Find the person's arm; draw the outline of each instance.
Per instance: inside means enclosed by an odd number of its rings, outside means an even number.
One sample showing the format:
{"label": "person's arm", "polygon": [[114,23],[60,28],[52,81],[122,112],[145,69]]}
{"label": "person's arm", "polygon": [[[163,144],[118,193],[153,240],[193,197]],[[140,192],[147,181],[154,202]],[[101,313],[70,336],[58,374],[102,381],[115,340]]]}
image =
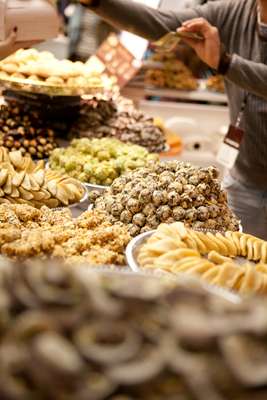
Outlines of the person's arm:
{"label": "person's arm", "polygon": [[[200,58],[210,66],[216,70],[219,68],[222,53],[221,40],[227,48],[231,35],[231,21],[235,20],[237,14],[235,9],[240,6],[239,1],[233,0],[221,0],[207,3],[207,4],[190,9],[186,9],[178,12],[156,10],[144,5],[128,0],[79,0],[84,4],[91,5],[91,10],[111,24],[119,29],[126,30],[153,41],[161,37],[168,31],[175,30],[183,25],[183,29],[201,32],[206,36],[204,42],[197,42],[190,40],[185,40],[189,45],[194,48]],[[267,67],[266,65],[249,61],[237,55],[232,55],[229,63],[223,72],[226,78],[240,87],[263,98],[267,98]],[[197,19],[197,24],[191,24],[191,19]],[[209,29],[205,29],[205,21],[209,23]],[[96,5],[92,5],[93,1]]]}
{"label": "person's arm", "polygon": [[195,32],[201,33],[204,37],[204,41],[198,41],[191,39],[185,39],[184,41],[193,48],[201,59],[212,68],[225,76],[225,78],[241,88],[262,98],[267,99],[267,65],[262,63],[254,62],[246,59],[236,54],[229,54],[224,50],[224,46],[222,46],[218,29],[210,24],[205,20],[201,18],[186,21],[178,31]]}
{"label": "person's arm", "polygon": [[263,98],[267,101],[267,65],[265,64],[254,62],[243,58],[236,54],[231,56],[230,64],[225,76],[226,79],[234,83],[246,91],[255,95]]}
{"label": "person's arm", "polygon": [[130,32],[143,37],[151,41],[155,41],[170,31],[175,31],[185,21],[193,18],[202,17],[214,24],[218,24],[223,27],[229,9],[231,1],[224,1],[220,0],[215,2],[210,2],[204,5],[189,9],[182,10],[178,12],[158,10],[130,0],[80,0],[83,5],[87,5],[90,9],[110,24],[120,30],[126,30]]}

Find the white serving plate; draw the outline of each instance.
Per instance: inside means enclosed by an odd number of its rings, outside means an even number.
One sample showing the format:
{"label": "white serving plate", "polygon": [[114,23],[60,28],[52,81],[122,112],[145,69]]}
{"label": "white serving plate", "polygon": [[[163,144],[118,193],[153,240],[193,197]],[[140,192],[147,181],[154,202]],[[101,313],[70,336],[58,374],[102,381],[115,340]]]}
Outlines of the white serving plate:
{"label": "white serving plate", "polygon": [[[237,294],[229,290],[214,285],[210,285],[206,283],[197,277],[189,276],[183,273],[175,274],[175,275],[165,271],[161,270],[150,271],[154,275],[152,276],[164,277],[168,276],[170,279],[183,282],[186,284],[197,284],[202,286],[203,288],[211,293],[223,298],[232,303],[238,304],[242,301],[241,297]],[[136,273],[141,273],[145,271],[139,267],[137,259],[138,251],[141,245],[143,245],[146,241],[156,230],[152,230],[152,231],[141,234],[131,240],[126,249],[126,257],[129,267]]]}

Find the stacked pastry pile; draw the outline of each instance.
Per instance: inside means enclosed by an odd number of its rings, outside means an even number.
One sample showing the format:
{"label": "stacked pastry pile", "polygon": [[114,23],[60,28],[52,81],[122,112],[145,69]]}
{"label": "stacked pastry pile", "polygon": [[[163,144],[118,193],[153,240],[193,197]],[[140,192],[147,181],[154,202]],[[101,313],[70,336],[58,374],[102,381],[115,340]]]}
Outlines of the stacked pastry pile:
{"label": "stacked pastry pile", "polygon": [[47,51],[39,52],[35,49],[29,49],[27,50],[20,50],[0,62],[0,79],[10,79],[19,81],[27,79],[30,82],[45,83],[50,86],[62,86],[66,85],[71,87],[102,86],[103,83],[101,77],[98,73],[93,73],[89,65],[78,62],[72,62],[68,60],[57,60],[53,54]]}
{"label": "stacked pastry pile", "polygon": [[97,400],[153,400],[157,399],[212,400],[264,400],[267,396],[266,353],[267,331],[267,300],[252,301],[238,305],[231,304],[201,291],[179,287],[170,291],[157,280],[134,276],[93,273],[76,268],[70,268],[57,264],[44,265],[39,263],[6,265],[2,260],[0,271],[1,322],[0,339],[0,398],[11,400],[49,400],[54,399]]}
{"label": "stacked pastry pile", "polygon": [[[210,284],[222,286],[241,293],[252,293],[267,294],[267,242],[247,234],[236,232],[226,232],[226,234],[195,231],[187,228],[181,223],[175,223],[170,225],[162,224],[155,233],[147,241],[140,250],[138,258],[141,267],[151,269],[161,269],[175,274],[184,273],[198,276]],[[248,262],[242,263],[237,261],[237,257],[241,257]]]}
{"label": "stacked pastry pile", "polygon": [[52,169],[62,173],[66,173],[72,177],[86,183],[108,186],[118,177],[126,172],[145,166],[151,160],[157,161],[159,157],[155,154],[149,154],[147,150],[140,146],[131,144],[126,144],[116,139],[111,138],[95,139],[90,139],[85,138],[81,139],[76,139],[72,141],[69,147],[55,149],[52,153],[49,160],[49,164]]}
{"label": "stacked pastry pile", "polygon": [[191,71],[182,61],[178,60],[174,56],[172,59],[168,59],[161,62],[160,68],[156,68],[148,69],[145,75],[145,83],[150,86],[154,86],[160,88],[168,88],[182,90],[196,90],[198,86],[198,81],[193,75]]}
{"label": "stacked pastry pile", "polygon": [[39,208],[44,205],[53,208],[65,205],[73,204],[79,202],[85,194],[85,190],[83,186],[80,182],[65,175],[60,174],[45,168],[44,162],[40,161],[35,164],[29,156],[23,157],[20,151],[8,152],[5,147],[0,147],[0,204],[5,203],[12,203],[29,204]]}
{"label": "stacked pastry pile", "polygon": [[174,161],[168,162],[151,163],[145,167],[129,173],[115,180],[109,189],[102,195],[93,192],[89,195],[96,207],[107,211],[112,223],[123,223],[127,225],[131,235],[134,236],[152,229],[156,229],[161,222],[172,223],[176,221],[182,221],[191,227],[234,231],[239,229],[239,222],[228,207],[226,193],[222,190],[218,179],[218,171],[213,167],[205,168],[195,167],[188,163]]}
{"label": "stacked pastry pile", "polygon": [[76,219],[72,217],[69,209],[51,210],[44,206],[39,210],[30,206],[24,205],[13,205],[5,204],[0,206],[0,253],[5,256],[15,259],[30,259],[34,257],[43,258],[52,258],[61,259],[68,263],[80,264],[87,262],[93,264],[112,264],[125,265],[124,251],[130,237],[125,228],[111,225],[107,220],[105,213],[97,211],[91,211],[83,213],[80,217]]}
{"label": "stacked pastry pile", "polygon": [[155,124],[153,118],[147,116],[141,111],[136,109],[133,104],[126,99],[120,97],[117,99],[100,99],[94,98],[83,103],[79,119],[72,128],[72,135],[75,137],[79,136],[83,137],[94,138],[113,137],[118,139],[123,142],[136,144],[144,147],[150,152],[162,152],[165,148],[166,144],[166,140],[163,129]]}
{"label": "stacked pastry pile", "polygon": [[13,151],[20,150],[23,155],[30,154],[33,158],[40,159],[48,158],[52,151],[57,145],[54,131],[48,127],[46,123],[37,110],[33,110],[25,104],[10,101],[0,107],[0,146],[3,146]]}

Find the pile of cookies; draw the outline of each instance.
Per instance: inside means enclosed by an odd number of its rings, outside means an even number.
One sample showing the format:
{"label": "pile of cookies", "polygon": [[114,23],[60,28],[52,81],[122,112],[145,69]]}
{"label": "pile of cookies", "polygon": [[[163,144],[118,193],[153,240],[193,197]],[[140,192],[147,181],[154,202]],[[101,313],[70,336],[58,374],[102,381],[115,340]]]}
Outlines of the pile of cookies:
{"label": "pile of cookies", "polygon": [[31,83],[45,83],[49,86],[64,86],[77,87],[90,86],[101,87],[103,83],[101,77],[97,72],[93,73],[91,68],[82,62],[72,62],[69,60],[59,60],[51,53],[47,51],[40,52],[35,49],[29,49],[25,50],[20,50],[0,62],[0,79],[11,79],[17,81],[23,81],[27,80]]}
{"label": "pile of cookies", "polygon": [[79,118],[72,128],[72,135],[75,137],[79,136],[82,137],[95,138],[114,137],[126,143],[133,143],[144,147],[150,152],[163,152],[166,146],[166,139],[163,128],[155,124],[154,119],[146,115],[141,111],[135,108],[133,103],[121,97],[117,99],[112,98],[108,99],[102,99],[94,98],[83,102]]}
{"label": "pile of cookies", "polygon": [[53,151],[49,159],[49,164],[52,169],[62,173],[66,173],[72,177],[86,183],[107,186],[111,185],[114,180],[128,171],[137,169],[146,165],[151,161],[158,161],[158,155],[149,153],[146,149],[140,146],[128,143],[125,143],[113,138],[92,139],[84,138],[73,140],[67,148],[58,148]]}
{"label": "pile of cookies", "polygon": [[79,202],[85,195],[85,189],[80,182],[66,175],[65,176],[45,168],[44,162],[40,161],[36,163],[28,156],[23,157],[20,151],[8,152],[6,148],[0,146],[0,204],[7,203],[18,204],[28,204],[38,208],[44,205],[53,208],[70,205]]}
{"label": "pile of cookies", "polygon": [[44,206],[39,210],[25,204],[18,205],[2,204],[0,207],[0,253],[5,256],[14,259],[30,259],[34,257],[45,258],[55,258],[71,264],[77,264],[88,263],[92,265],[99,265],[110,264],[125,265],[125,261],[124,250],[130,239],[129,235],[125,227],[112,226],[107,220],[106,214],[96,210],[85,212],[76,219],[72,217],[69,208],[63,208],[56,210],[51,210]]}
{"label": "pile of cookies", "polygon": [[239,229],[239,222],[228,206],[226,193],[222,189],[218,179],[219,171],[213,167],[203,168],[179,161],[159,162],[152,161],[148,163],[145,167],[134,170],[114,180],[111,186],[102,194],[92,192],[88,195],[97,208],[106,210],[112,223],[122,223],[127,225],[130,233],[133,236],[155,229],[162,223],[172,223],[176,221],[180,221],[191,227],[205,229],[214,229],[223,231],[230,230],[234,231]]}
{"label": "pile of cookies", "polygon": [[[197,231],[187,228],[183,224],[178,222],[170,225],[162,224],[141,248],[138,257],[138,261],[141,267],[147,269],[159,269],[175,274],[183,273],[200,277],[205,281],[213,285],[217,285],[241,293],[250,293],[267,294],[267,242],[248,234],[237,232],[216,233]],[[236,258],[243,258],[246,262],[238,262]]]}
{"label": "pile of cookies", "polygon": [[232,304],[205,291],[177,285],[172,289],[165,288],[161,280],[145,276],[91,271],[87,269],[69,267],[56,262],[9,263],[5,258],[0,265],[1,326],[0,335],[0,398],[7,400],[71,400],[193,400],[265,400],[267,395],[266,358],[267,328],[267,299],[251,299],[240,304]]}
{"label": "pile of cookies", "polygon": [[54,130],[48,127],[44,119],[39,111],[30,107],[24,103],[24,104],[14,101],[7,101],[0,109],[0,146],[3,146],[12,151],[20,150],[23,155],[29,155],[35,159],[41,159],[48,158],[53,149],[57,147]]}
{"label": "pile of cookies", "polygon": [[181,61],[174,58],[162,62],[161,68],[154,68],[146,70],[145,78],[145,82],[148,86],[152,86],[160,88],[167,88],[181,90],[196,90],[198,87],[198,81],[193,75],[190,69]]}

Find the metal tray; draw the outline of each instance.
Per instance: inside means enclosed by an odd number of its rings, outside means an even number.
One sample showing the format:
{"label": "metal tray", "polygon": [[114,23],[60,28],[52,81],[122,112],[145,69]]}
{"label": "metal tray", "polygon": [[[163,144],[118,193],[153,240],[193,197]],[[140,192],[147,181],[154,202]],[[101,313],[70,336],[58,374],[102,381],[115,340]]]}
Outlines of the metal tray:
{"label": "metal tray", "polygon": [[97,191],[101,193],[108,189],[109,187],[110,186],[97,185],[88,183],[84,183],[83,181],[84,186],[86,187],[88,192],[95,191]]}
{"label": "metal tray", "polygon": [[[214,285],[210,285],[206,283],[202,280],[198,278],[193,276],[189,276],[184,273],[175,274],[175,275],[163,270],[150,271],[152,275],[161,278],[166,276],[170,279],[176,281],[181,281],[185,283],[189,283],[201,285],[204,289],[233,303],[238,304],[242,301],[241,297],[237,294],[229,290]],[[133,239],[128,245],[126,249],[126,257],[129,267],[136,273],[141,273],[145,271],[138,265],[137,258],[138,253],[140,246],[144,244],[148,239],[157,230],[152,230],[152,231],[141,234]]]}
{"label": "metal tray", "polygon": [[104,85],[100,85],[94,84],[93,85],[80,87],[76,86],[73,87],[65,85],[49,85],[45,82],[37,81],[26,79],[16,79],[11,77],[9,78],[0,78],[0,86],[5,89],[10,89],[16,91],[21,91],[33,93],[45,94],[51,96],[72,96],[93,95],[100,93],[104,93],[106,91]]}

